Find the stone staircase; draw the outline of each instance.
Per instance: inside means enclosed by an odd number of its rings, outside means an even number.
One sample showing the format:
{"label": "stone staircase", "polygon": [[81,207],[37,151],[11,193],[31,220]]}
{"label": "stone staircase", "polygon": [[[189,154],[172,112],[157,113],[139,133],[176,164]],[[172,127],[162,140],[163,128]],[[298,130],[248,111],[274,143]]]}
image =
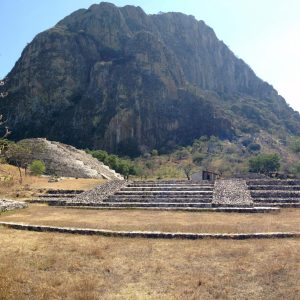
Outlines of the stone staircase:
{"label": "stone staircase", "polygon": [[249,189],[255,206],[282,207],[291,208],[293,207],[300,208],[300,180],[290,180],[268,179],[259,179],[255,180],[247,180],[248,189]]}
{"label": "stone staircase", "polygon": [[[299,183],[299,189],[296,184],[292,185],[293,183],[277,185],[272,180],[268,186],[264,180],[250,180],[242,185],[240,182],[225,180],[216,183],[216,184],[206,181],[168,180],[170,181],[135,181],[131,182],[119,181],[110,181],[106,184],[97,187],[90,191],[82,192],[83,191],[60,190],[50,190],[46,193],[40,195],[38,199],[30,200],[31,203],[47,203],[52,206],[62,206],[70,208],[113,209],[144,209],[167,210],[202,211],[209,211],[251,213],[274,212],[279,211],[279,207],[286,207],[287,203],[291,207],[297,207],[293,201],[286,202],[291,198],[285,199],[281,198],[287,194],[290,197],[296,193],[300,195],[300,181]],[[297,189],[291,191],[287,190],[286,186]],[[273,194],[280,198],[275,202]],[[283,186],[283,190],[279,191],[277,190]]]}
{"label": "stone staircase", "polygon": [[85,203],[81,206],[91,206],[101,208],[139,208],[158,209],[162,208],[167,209],[191,209],[210,208],[213,195],[214,184],[206,182],[173,181],[172,181],[134,181],[100,202],[96,203]]}
{"label": "stone staircase", "polygon": [[69,190],[55,189],[51,189],[46,191],[46,193],[42,193],[38,195],[36,199],[31,199],[26,201],[26,202],[33,203],[46,203],[48,204],[57,203],[57,201],[63,201],[70,200],[74,198],[80,194],[84,192],[84,190]]}

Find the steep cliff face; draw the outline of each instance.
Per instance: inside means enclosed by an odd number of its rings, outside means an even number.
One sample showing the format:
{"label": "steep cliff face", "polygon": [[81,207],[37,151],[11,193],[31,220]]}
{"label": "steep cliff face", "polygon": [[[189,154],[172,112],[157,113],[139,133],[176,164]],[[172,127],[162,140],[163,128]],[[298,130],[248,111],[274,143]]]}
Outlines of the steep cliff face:
{"label": "steep cliff face", "polygon": [[292,110],[270,85],[257,78],[253,71],[241,60],[236,58],[224,43],[218,40],[212,29],[193,17],[178,13],[168,13],[156,15],[146,15],[141,8],[130,6],[120,8],[108,3],[101,3],[86,9],[78,10],[61,21],[54,27],[38,35],[24,50],[21,57],[9,75],[8,89],[10,94],[0,106],[7,118],[15,139],[30,137],[45,137],[82,147],[103,148],[116,153],[136,155],[143,149],[167,149],[179,144],[185,145],[203,134],[231,138],[241,131],[254,131],[266,126],[273,130],[281,130],[295,134],[300,134],[300,116]]}

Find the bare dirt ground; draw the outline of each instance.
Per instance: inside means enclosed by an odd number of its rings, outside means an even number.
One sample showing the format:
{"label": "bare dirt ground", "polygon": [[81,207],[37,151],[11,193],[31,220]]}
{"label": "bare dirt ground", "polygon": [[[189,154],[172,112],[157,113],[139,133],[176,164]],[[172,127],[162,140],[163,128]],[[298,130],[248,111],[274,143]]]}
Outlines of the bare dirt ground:
{"label": "bare dirt ground", "polygon": [[300,231],[300,209],[282,209],[280,213],[272,214],[268,213],[262,214],[216,213],[210,212],[206,213],[188,212],[179,212],[136,210],[102,210],[74,209],[50,207],[46,205],[32,204],[28,208],[0,214],[0,221],[19,222],[40,225],[47,225],[68,227],[91,228],[118,230],[136,230],[180,232],[239,233]]}
{"label": "bare dirt ground", "polygon": [[258,240],[236,241],[214,240],[189,241],[179,240],[157,240],[76,236],[63,234],[41,233],[11,230],[0,227],[1,244],[0,253],[0,299],[82,299],[86,300],[97,299],[300,299],[300,240]]}

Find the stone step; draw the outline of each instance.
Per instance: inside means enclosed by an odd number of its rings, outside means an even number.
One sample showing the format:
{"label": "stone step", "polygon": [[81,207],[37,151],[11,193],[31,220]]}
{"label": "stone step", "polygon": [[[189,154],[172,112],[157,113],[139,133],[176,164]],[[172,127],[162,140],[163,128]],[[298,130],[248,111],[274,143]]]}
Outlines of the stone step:
{"label": "stone step", "polygon": [[300,185],[300,180],[269,180],[260,179],[256,180],[247,180],[247,184],[251,186],[256,185]]}
{"label": "stone step", "polygon": [[128,197],[131,198],[171,198],[169,199],[182,198],[190,199],[199,198],[207,198],[212,199],[214,195],[210,194],[190,194],[174,193],[170,194],[164,193],[151,193],[131,194],[127,193],[123,194],[116,193],[112,196],[120,198]]}
{"label": "stone step", "polygon": [[212,194],[179,194],[175,193],[171,194],[160,193],[152,194],[148,193],[134,194],[118,194],[116,193],[108,197],[121,198],[150,198],[154,199],[159,198],[186,198],[184,199],[189,198],[193,199],[197,198],[201,199],[205,198],[210,199],[214,198]]}
{"label": "stone step", "polygon": [[272,207],[289,208],[300,208],[300,203],[292,203],[294,202],[286,203],[277,203],[266,202],[262,203],[255,203],[255,206],[258,207]]}
{"label": "stone step", "polygon": [[158,187],[160,186],[152,187],[148,187],[142,186],[140,187],[126,187],[121,190],[122,191],[164,191],[213,191],[213,187],[209,187],[191,186],[185,186],[179,187],[181,186],[167,187]]}
{"label": "stone step", "polygon": [[51,190],[47,190],[46,194],[79,194],[83,192],[85,191],[83,190],[73,190],[63,189],[65,190],[59,189],[49,189]]}
{"label": "stone step", "polygon": [[[70,202],[68,203],[58,203],[55,205],[76,206],[87,206],[108,207],[121,207],[125,208],[138,207],[177,207],[175,208],[188,207],[192,208],[194,207],[198,208],[207,207],[211,207],[211,203],[172,203],[174,202],[167,203],[159,202],[155,203],[141,202],[117,202],[101,203],[97,202],[93,203],[79,202]],[[52,205],[56,203],[52,202]]]}
{"label": "stone step", "polygon": [[[87,206],[81,205],[79,209],[100,210],[123,210],[128,209],[133,210],[143,210],[166,211],[174,211],[197,212],[211,212],[234,213],[280,213],[280,207],[267,207],[263,206],[249,207],[204,207],[200,208],[194,207],[138,207],[140,206],[132,207],[119,207],[115,206],[111,207]],[[64,208],[74,209],[78,209],[78,206],[64,206]]]}
{"label": "stone step", "polygon": [[210,196],[214,193],[211,191],[125,191],[121,190],[114,194],[117,195],[156,195],[175,196],[182,196],[187,195],[185,196],[199,195],[197,196],[204,195],[208,195]]}
{"label": "stone step", "polygon": [[251,191],[251,196],[254,198],[293,198],[300,198],[300,191]]}
{"label": "stone step", "polygon": [[41,194],[37,196],[40,198],[73,198],[77,196],[79,194]]}
{"label": "stone step", "polygon": [[145,181],[133,181],[132,184],[200,184],[198,185],[205,184],[213,184],[212,182],[206,181],[197,181],[179,180],[147,180]]}
{"label": "stone step", "polygon": [[64,202],[71,200],[69,201],[73,201],[73,199],[64,199],[54,198],[48,199],[50,198],[45,198],[43,199],[34,199],[26,200],[26,202],[31,203],[45,204],[49,204],[49,205],[53,203],[54,204],[59,203],[57,202],[62,203],[66,203]]}
{"label": "stone step", "polygon": [[157,183],[147,184],[138,184],[132,183],[127,186],[129,187],[206,187],[213,188],[214,186],[214,184],[179,184],[161,184]]}
{"label": "stone step", "polygon": [[284,198],[255,198],[252,200],[256,203],[267,203],[265,202],[272,203],[300,203],[300,199],[296,198],[289,198],[291,199]]}
{"label": "stone step", "polygon": [[254,185],[252,186],[248,186],[249,190],[259,190],[263,191],[267,190],[271,191],[276,190],[282,191],[286,190],[291,191],[300,191],[300,185]]}
{"label": "stone step", "polygon": [[157,203],[157,202],[164,203],[211,203],[212,199],[208,198],[202,198],[204,199],[198,198],[150,198],[133,198],[127,197],[121,198],[113,196],[109,198],[102,201],[105,203],[116,202],[145,202],[150,203],[148,202]]}

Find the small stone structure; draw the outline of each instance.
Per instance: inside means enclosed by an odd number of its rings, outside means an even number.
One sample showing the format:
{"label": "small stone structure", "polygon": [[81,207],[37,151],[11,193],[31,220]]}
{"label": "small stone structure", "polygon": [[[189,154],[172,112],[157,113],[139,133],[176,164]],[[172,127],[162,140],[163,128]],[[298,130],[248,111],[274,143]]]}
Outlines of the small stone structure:
{"label": "small stone structure", "polygon": [[249,191],[245,180],[239,179],[222,179],[215,182],[212,204],[212,206],[241,207],[253,207],[253,200]]}
{"label": "small stone structure", "polygon": [[204,171],[193,173],[191,176],[191,180],[194,181],[205,181],[214,182],[218,177],[220,175],[211,171],[208,171],[204,170]]}
{"label": "small stone structure", "polygon": [[24,202],[9,200],[2,200],[4,199],[0,200],[0,212],[14,210],[14,209],[18,209],[27,207],[27,204]]}
{"label": "small stone structure", "polygon": [[88,178],[102,178],[110,180],[117,180],[115,179],[123,180],[122,176],[89,154],[82,150],[76,149],[75,147],[57,142],[48,140],[43,138],[34,138],[22,140],[18,143],[29,149],[28,158],[29,161],[38,160],[42,160],[46,166],[46,173],[50,175],[55,175],[63,177]]}

